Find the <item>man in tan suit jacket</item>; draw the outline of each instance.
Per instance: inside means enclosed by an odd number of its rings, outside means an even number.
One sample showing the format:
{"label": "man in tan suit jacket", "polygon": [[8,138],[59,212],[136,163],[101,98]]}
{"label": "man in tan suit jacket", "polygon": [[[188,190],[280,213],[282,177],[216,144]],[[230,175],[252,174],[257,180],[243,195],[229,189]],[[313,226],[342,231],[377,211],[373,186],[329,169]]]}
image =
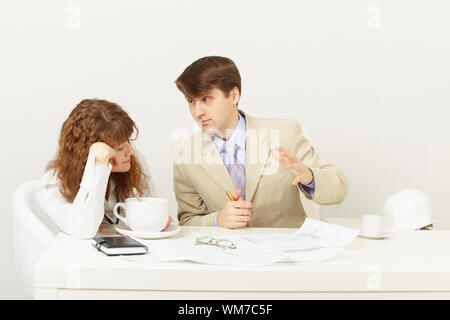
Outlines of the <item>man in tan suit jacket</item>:
{"label": "man in tan suit jacket", "polygon": [[[251,227],[300,227],[306,216],[300,193],[320,205],[339,204],[346,198],[348,191],[348,184],[341,170],[319,157],[304,135],[298,122],[293,120],[254,118],[237,108],[241,91],[240,76],[236,66],[230,59],[222,57],[204,57],[191,64],[176,80],[177,87],[182,91],[188,102],[191,114],[202,130],[193,135],[174,148],[174,189],[178,205],[178,218],[181,225],[219,226],[228,228]],[[234,156],[227,158],[229,148],[219,149],[220,145],[226,146],[231,141],[237,141]],[[235,199],[227,197],[226,191],[231,191]]]}

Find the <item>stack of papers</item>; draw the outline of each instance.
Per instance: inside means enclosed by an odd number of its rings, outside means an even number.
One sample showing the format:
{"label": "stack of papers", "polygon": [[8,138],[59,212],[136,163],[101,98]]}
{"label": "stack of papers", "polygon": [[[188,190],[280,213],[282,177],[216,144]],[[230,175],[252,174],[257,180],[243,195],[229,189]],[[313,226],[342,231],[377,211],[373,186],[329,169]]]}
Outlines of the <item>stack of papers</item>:
{"label": "stack of papers", "polygon": [[342,252],[347,245],[356,238],[359,230],[312,219],[306,218],[305,222],[295,233],[285,234],[227,235],[223,236],[194,233],[194,238],[209,236],[213,238],[224,238],[235,244],[236,249],[224,248],[212,245],[198,245],[181,240],[138,240],[148,246],[149,254],[137,256],[127,256],[122,258],[129,261],[140,262],[161,262],[187,260],[199,263],[222,265],[261,266],[281,262],[318,262],[332,259]]}

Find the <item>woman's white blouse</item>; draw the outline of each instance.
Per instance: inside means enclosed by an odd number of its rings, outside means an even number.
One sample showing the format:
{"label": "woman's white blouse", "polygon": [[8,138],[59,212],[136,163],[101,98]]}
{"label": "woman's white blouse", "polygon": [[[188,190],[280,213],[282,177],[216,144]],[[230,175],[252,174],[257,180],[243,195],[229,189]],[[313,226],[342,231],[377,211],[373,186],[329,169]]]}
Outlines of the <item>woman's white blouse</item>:
{"label": "woman's white blouse", "polygon": [[[91,238],[95,236],[106,214],[111,221],[117,221],[113,214],[112,210],[117,201],[114,191],[114,185],[111,183],[109,197],[106,201],[105,196],[109,178],[112,168],[111,164],[106,166],[95,161],[94,155],[91,152],[88,157],[79,190],[72,204],[64,198],[59,189],[59,180],[55,175],[53,170],[48,171],[41,179],[36,194],[36,198],[39,204],[52,223],[61,231],[79,238]],[[149,171],[144,159],[136,152],[135,156],[143,168],[144,172],[149,178],[150,193],[141,196],[158,197]]]}

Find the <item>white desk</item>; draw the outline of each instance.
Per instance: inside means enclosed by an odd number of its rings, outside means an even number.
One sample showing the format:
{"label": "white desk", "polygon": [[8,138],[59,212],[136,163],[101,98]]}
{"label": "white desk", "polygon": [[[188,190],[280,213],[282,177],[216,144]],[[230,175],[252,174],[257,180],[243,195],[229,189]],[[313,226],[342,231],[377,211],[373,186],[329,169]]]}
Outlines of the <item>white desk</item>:
{"label": "white desk", "polygon": [[[441,298],[450,299],[450,231],[415,231],[397,237],[383,240],[370,240],[358,238],[349,245],[343,253],[329,261],[317,263],[282,263],[261,267],[216,266],[184,262],[141,264],[125,261],[118,257],[109,257],[94,249],[88,240],[79,240],[61,233],[41,258],[36,267],[35,293],[37,299],[219,299],[325,299],[332,298],[374,299],[381,298],[432,299]],[[252,228],[233,230],[211,227],[182,227],[182,231],[172,238],[192,240],[190,231],[225,234],[264,233],[270,232],[285,233],[293,232],[297,229],[280,229]],[[359,220],[337,219],[329,219],[329,221],[357,227]]]}

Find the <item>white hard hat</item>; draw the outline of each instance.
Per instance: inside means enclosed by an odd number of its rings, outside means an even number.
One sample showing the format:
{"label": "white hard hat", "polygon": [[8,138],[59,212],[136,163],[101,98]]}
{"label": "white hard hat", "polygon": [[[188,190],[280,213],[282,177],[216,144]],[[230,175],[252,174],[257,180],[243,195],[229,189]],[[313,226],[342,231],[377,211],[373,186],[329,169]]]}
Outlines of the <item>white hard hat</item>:
{"label": "white hard hat", "polygon": [[386,232],[396,232],[401,231],[416,230],[434,223],[432,212],[431,203],[428,197],[421,191],[414,189],[405,189],[387,198],[383,207],[383,213],[385,228]]}

